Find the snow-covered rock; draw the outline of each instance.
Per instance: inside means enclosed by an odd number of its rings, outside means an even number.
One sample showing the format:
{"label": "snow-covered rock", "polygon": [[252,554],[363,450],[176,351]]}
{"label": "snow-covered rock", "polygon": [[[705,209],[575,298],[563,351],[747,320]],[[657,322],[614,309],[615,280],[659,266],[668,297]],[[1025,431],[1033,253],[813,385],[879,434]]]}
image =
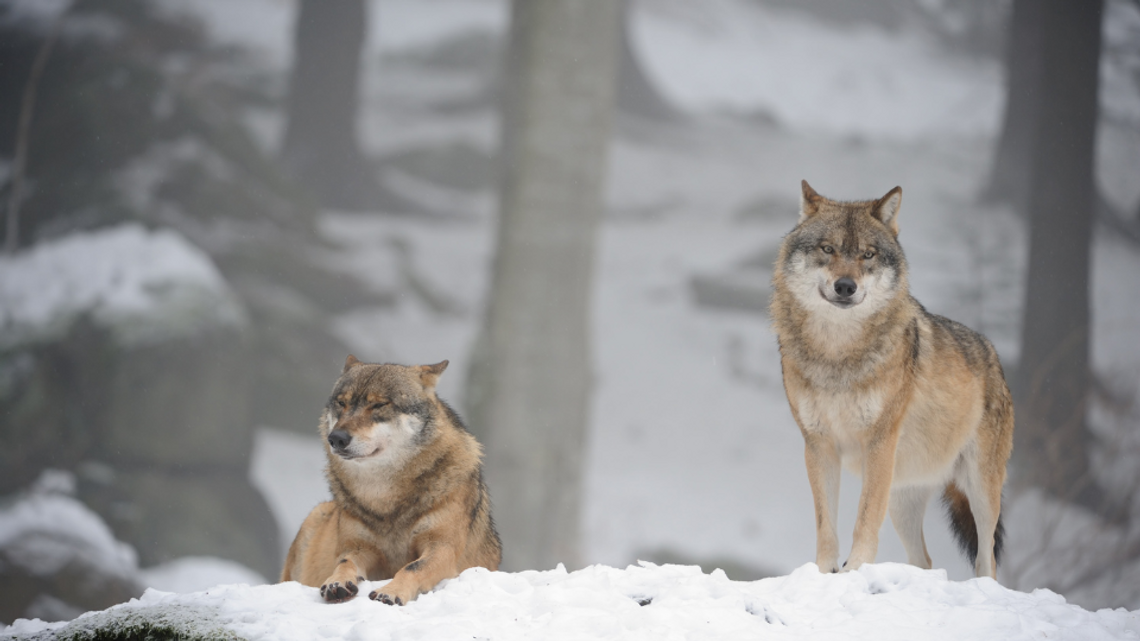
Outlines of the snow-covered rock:
{"label": "snow-covered rock", "polygon": [[11,621],[17,616],[34,616],[50,620],[68,620],[87,610],[107,608],[142,593],[144,587],[137,579],[137,557],[133,548],[118,540],[100,517],[71,495],[76,487],[72,474],[57,470],[46,470],[31,488],[0,503],[0,594],[5,595],[0,605],[0,621]]}
{"label": "snow-covered rock", "polygon": [[[323,603],[315,589],[294,582],[267,586],[228,585],[182,595],[149,590],[138,600],[59,625],[21,619],[3,633],[19,639],[40,639],[91,631],[150,625],[179,632],[187,638],[226,637],[288,641],[320,638],[369,639],[733,639],[756,638],[834,639],[1135,639],[1140,633],[1140,613],[1121,610],[1087,611],[1044,589],[1025,594],[1007,589],[990,579],[949,582],[944,572],[891,563],[865,566],[855,573],[822,575],[814,564],[803,565],[789,575],[752,582],[734,582],[719,570],[706,575],[694,566],[640,564],[623,570],[599,565],[569,573],[562,569],[511,573],[472,569],[404,607],[387,606],[362,598],[336,605]],[[376,582],[362,586],[361,595],[383,584]]]}
{"label": "snow-covered rock", "polygon": [[145,345],[190,335],[215,326],[243,326],[247,323],[244,310],[209,257],[176,232],[167,229],[149,230],[135,223],[89,232],[82,232],[39,244],[13,256],[0,256],[0,348],[27,342],[56,339],[65,333],[75,319],[84,314],[106,329],[124,346]]}

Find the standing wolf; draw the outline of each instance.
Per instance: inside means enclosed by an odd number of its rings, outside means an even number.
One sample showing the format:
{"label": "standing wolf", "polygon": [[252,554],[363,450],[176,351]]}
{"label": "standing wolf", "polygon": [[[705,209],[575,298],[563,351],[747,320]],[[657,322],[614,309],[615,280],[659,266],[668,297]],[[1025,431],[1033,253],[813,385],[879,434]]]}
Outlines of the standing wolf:
{"label": "standing wolf", "polygon": [[806,466],[814,500],[817,531],[816,562],[822,572],[838,572],[837,507],[841,464],[863,478],[851,553],[843,567],[848,571],[875,560],[879,530],[888,510],[912,565],[931,568],[922,531],[923,515],[930,495],[941,488],[955,534],[974,566],[976,575],[994,577],[1002,543],[1000,506],[1007,461],[1011,453],[1014,421],[1012,402],[996,352],[983,336],[952,320],[928,312],[909,294],[905,256],[897,239],[901,189],[897,186],[877,201],[839,202],[822,197],[803,181],[800,222],[784,239],[775,268],[771,315],[780,346],[784,385],[791,409],[804,437]]}
{"label": "standing wolf", "polygon": [[444,580],[476,565],[496,571],[501,559],[501,545],[491,517],[489,496],[482,477],[481,448],[451,408],[437,397],[434,386],[449,362],[419,366],[365,364],[350,355],[321,417],[318,429],[326,445],[328,478],[333,500],[317,505],[303,523],[287,555],[280,581],[294,580],[317,588],[327,602],[341,602],[356,596],[361,580],[393,580],[368,597],[389,604],[404,605]]}

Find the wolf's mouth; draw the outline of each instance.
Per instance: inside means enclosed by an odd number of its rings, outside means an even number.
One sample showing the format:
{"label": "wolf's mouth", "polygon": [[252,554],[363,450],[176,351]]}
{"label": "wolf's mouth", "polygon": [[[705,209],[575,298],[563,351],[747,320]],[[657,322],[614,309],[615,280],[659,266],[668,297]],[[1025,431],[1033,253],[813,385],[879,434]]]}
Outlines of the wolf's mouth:
{"label": "wolf's mouth", "polygon": [[379,455],[383,451],[383,446],[379,446],[370,453],[365,455],[356,455],[345,452],[338,452],[338,454],[343,460],[350,461],[362,460],[372,458]]}
{"label": "wolf's mouth", "polygon": [[824,289],[820,287],[819,293],[822,298],[833,305],[842,309],[847,309],[853,307],[861,302],[861,300],[858,301],[852,298],[841,297],[837,298],[833,298],[827,295]]}

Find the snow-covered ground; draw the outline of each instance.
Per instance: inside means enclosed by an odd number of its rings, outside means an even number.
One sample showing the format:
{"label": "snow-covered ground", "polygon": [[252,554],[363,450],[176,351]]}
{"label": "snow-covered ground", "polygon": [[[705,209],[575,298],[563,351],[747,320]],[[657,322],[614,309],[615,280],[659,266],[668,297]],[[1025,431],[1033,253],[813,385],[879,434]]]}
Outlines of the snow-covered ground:
{"label": "snow-covered ground", "polygon": [[[227,631],[249,640],[306,641],[317,638],[454,640],[463,639],[764,639],[991,640],[1050,639],[1091,641],[1140,638],[1140,614],[1119,610],[1086,611],[1047,589],[1026,593],[1008,590],[989,578],[953,583],[939,570],[926,571],[902,564],[877,564],[848,574],[821,574],[814,564],[805,564],[786,576],[751,582],[732,581],[721,571],[705,574],[695,567],[642,563],[622,570],[599,565],[568,573],[564,568],[508,574],[472,568],[404,607],[388,606],[360,597],[343,604],[325,604],[314,589],[293,582],[270,586],[222,585],[203,592],[182,595],[150,590],[141,599],[61,625],[22,620],[0,633],[30,639],[106,628],[111,619],[160,621],[170,629],[217,639]],[[381,582],[364,582],[361,595],[381,586]]]}

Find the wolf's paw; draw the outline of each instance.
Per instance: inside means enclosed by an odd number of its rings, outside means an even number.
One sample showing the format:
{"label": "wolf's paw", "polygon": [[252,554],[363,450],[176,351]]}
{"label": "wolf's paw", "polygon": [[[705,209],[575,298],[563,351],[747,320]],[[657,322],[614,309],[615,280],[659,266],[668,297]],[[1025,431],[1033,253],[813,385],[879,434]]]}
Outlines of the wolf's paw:
{"label": "wolf's paw", "polygon": [[370,599],[375,600],[388,605],[404,605],[404,601],[399,597],[393,597],[387,594],[377,591],[373,591],[368,595]]}
{"label": "wolf's paw", "polygon": [[339,603],[347,601],[358,595],[359,588],[353,581],[346,581],[343,585],[339,582],[333,582],[321,586],[320,591],[321,597],[326,601],[332,603]]}
{"label": "wolf's paw", "polygon": [[839,567],[837,559],[817,559],[817,565],[820,572],[826,574],[839,572]]}

